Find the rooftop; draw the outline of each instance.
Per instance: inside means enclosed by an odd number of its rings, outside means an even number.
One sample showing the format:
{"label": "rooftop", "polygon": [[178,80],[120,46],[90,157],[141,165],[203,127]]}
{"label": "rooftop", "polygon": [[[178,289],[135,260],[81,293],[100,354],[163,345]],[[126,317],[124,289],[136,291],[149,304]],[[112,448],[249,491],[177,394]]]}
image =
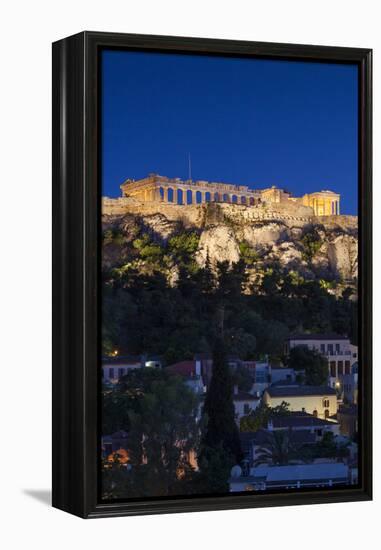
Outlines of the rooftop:
{"label": "rooftop", "polygon": [[289,480],[302,481],[322,479],[330,479],[347,478],[348,474],[348,466],[342,463],[330,463],[326,463],[297,465],[277,466],[260,466],[252,469],[251,473],[256,477],[264,478],[265,476],[267,482]]}
{"label": "rooftop", "polygon": [[271,419],[274,428],[279,428],[277,429],[286,428],[309,427],[317,427],[332,426],[333,422],[323,419],[318,418],[312,415],[307,413],[297,412],[290,412],[289,414],[280,416],[273,416]]}
{"label": "rooftop", "polygon": [[259,400],[260,398],[249,393],[248,392],[238,391],[238,393],[234,393],[233,396],[233,400],[236,401],[246,401],[250,400],[255,401]]}
{"label": "rooftop", "polygon": [[295,340],[341,340],[341,341],[345,340],[349,340],[347,336],[340,335],[333,333],[310,334],[304,334],[306,333],[302,334],[297,334],[291,335],[288,339],[288,341]]}
{"label": "rooftop", "polygon": [[288,386],[272,386],[268,387],[265,391],[272,397],[276,397],[309,396],[316,395],[320,396],[331,395],[336,395],[336,390],[327,386],[296,386],[290,385]]}
{"label": "rooftop", "polygon": [[177,374],[181,376],[187,377],[191,377],[195,376],[196,372],[196,361],[190,360],[186,360],[188,361],[183,361],[167,366],[165,370],[166,370],[173,374]]}
{"label": "rooftop", "polygon": [[[240,437],[241,443],[243,450],[248,450],[248,446],[252,445],[265,446],[270,444],[274,433],[280,433],[265,429],[261,428],[255,432],[240,432]],[[289,439],[291,443],[298,445],[311,444],[316,442],[316,434],[310,431],[306,430],[296,430],[289,432]]]}

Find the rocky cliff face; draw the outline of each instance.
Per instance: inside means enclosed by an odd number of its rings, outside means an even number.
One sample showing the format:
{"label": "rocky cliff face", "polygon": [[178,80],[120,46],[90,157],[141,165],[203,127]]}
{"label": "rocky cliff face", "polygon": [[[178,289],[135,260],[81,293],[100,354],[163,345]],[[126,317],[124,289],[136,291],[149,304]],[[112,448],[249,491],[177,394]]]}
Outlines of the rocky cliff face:
{"label": "rocky cliff face", "polygon": [[128,258],[128,244],[141,235],[148,234],[153,242],[165,244],[170,237],[185,231],[196,231],[200,236],[195,258],[198,264],[202,266],[208,259],[212,266],[218,261],[236,262],[249,253],[248,269],[254,273],[271,266],[276,262],[286,269],[295,271],[305,278],[342,281],[348,284],[355,284],[357,278],[358,260],[358,240],[357,217],[345,216],[313,217],[309,208],[299,207],[298,212],[274,206],[272,210],[261,207],[247,207],[243,205],[221,204],[210,204],[186,206],[146,203],[131,201],[120,210],[105,209],[103,217],[103,229],[115,232],[119,235],[119,244],[111,243],[105,246],[103,257],[104,265],[109,266],[123,263]]}

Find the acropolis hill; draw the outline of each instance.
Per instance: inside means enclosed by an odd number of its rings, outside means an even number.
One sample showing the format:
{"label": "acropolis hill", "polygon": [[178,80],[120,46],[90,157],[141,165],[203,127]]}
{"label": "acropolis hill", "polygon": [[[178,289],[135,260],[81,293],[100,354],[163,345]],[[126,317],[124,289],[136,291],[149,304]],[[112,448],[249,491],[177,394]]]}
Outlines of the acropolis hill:
{"label": "acropolis hill", "polygon": [[[102,208],[102,225],[105,232],[123,236],[123,246],[110,244],[104,249],[103,260],[104,265],[123,265],[129,258],[128,247],[140,235],[149,235],[153,241],[165,243],[172,236],[184,231],[196,231],[199,236],[199,244],[195,259],[202,266],[208,257],[212,264],[224,260],[234,263],[240,259],[242,243],[256,251],[258,258],[253,271],[276,261],[288,269],[295,270],[309,278],[333,277],[343,281],[354,282],[357,278],[357,245],[358,231],[357,216],[340,215],[340,195],[331,191],[314,192],[299,198],[293,197],[287,191],[273,187],[261,190],[253,190],[248,187],[221,183],[196,182],[151,175],[146,178],[136,181],[128,180],[121,185],[122,197],[115,199],[104,197]],[[310,231],[318,232],[321,243],[319,250],[310,262],[306,261],[303,238]]]}

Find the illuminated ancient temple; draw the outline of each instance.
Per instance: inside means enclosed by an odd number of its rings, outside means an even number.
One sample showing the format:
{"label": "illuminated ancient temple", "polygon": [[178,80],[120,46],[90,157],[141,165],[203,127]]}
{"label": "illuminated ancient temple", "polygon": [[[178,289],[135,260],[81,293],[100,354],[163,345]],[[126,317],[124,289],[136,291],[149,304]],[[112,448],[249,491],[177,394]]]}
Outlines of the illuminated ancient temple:
{"label": "illuminated ancient temple", "polygon": [[191,205],[212,202],[219,202],[253,206],[281,203],[294,203],[312,207],[315,216],[340,215],[340,195],[331,191],[327,190],[306,194],[301,197],[292,197],[290,192],[275,186],[264,189],[252,189],[248,186],[237,185],[225,183],[211,182],[200,180],[196,181],[177,178],[170,178],[150,173],[147,177],[137,180],[128,179],[121,185],[122,197],[132,197],[143,202],[162,202],[179,205]]}

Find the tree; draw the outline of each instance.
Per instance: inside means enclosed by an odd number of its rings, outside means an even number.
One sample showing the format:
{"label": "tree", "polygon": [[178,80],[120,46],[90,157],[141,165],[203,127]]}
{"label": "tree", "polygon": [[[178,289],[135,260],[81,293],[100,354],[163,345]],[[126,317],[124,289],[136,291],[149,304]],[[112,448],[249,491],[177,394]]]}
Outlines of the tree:
{"label": "tree", "polygon": [[230,490],[228,481],[230,476],[231,469],[235,462],[234,458],[231,454],[222,444],[212,447],[204,447],[202,453],[198,459],[199,471],[193,479],[194,486],[193,493],[226,493]]}
{"label": "tree", "polygon": [[[128,467],[124,464],[114,464],[110,467],[106,464],[104,468],[108,494],[112,493],[112,498],[121,498],[185,494],[189,489],[188,483],[194,472],[190,459],[190,453],[198,447],[199,430],[197,424],[198,399],[192,391],[188,389],[181,378],[170,375],[159,369],[141,369],[133,371],[123,378],[117,388],[118,400],[123,402],[128,415],[128,421],[124,429],[128,428]],[[105,414],[110,410],[106,407]]]}
{"label": "tree", "polygon": [[233,383],[230,371],[226,359],[224,344],[222,339],[218,339],[215,345],[213,355],[213,372],[208,392],[205,400],[204,409],[204,414],[207,415],[207,424],[205,433],[203,439],[203,444],[207,447],[213,448],[222,445],[226,451],[230,451],[237,462],[241,457],[241,452],[238,429],[235,420],[235,413],[233,401]]}
{"label": "tree", "polygon": [[258,454],[255,459],[255,465],[265,464],[282,465],[286,465],[290,463],[290,461],[298,457],[298,450],[296,446],[291,443],[291,432],[284,430],[269,432],[268,438],[268,442],[261,447],[258,451]]}
{"label": "tree", "polygon": [[323,243],[317,230],[315,228],[308,231],[302,236],[301,241],[304,246],[304,251],[303,256],[306,261],[311,261],[320,249]]}
{"label": "tree", "polygon": [[328,371],[328,363],[327,359],[315,350],[311,350],[303,346],[296,346],[290,350],[290,353],[287,362],[288,366],[298,371],[305,370],[305,383],[308,385],[314,385],[319,386],[327,383]]}
{"label": "tree", "polygon": [[226,346],[229,353],[244,360],[252,359],[254,355],[256,347],[256,337],[246,332],[240,328],[231,328],[224,331],[224,334],[226,342]]}
{"label": "tree", "polygon": [[168,247],[170,254],[180,262],[188,263],[193,257],[198,247],[199,239],[200,238],[198,232],[192,232],[187,231],[171,237],[168,242]]}
{"label": "tree", "polygon": [[341,461],[349,455],[349,442],[341,443],[337,443],[335,435],[330,431],[324,433],[322,439],[318,442],[312,445],[305,445],[300,451],[300,458],[306,462],[311,462],[316,459],[321,458],[333,458],[341,460]]}
{"label": "tree", "polygon": [[256,250],[252,247],[245,241],[241,241],[239,245],[240,254],[246,265],[252,266],[258,259],[258,254]]}
{"label": "tree", "polygon": [[240,391],[249,392],[254,384],[254,377],[246,367],[239,364],[236,369],[233,370],[232,375],[233,384],[237,386]]}
{"label": "tree", "polygon": [[279,405],[272,408],[268,405],[262,402],[256,409],[252,411],[247,415],[242,417],[240,421],[240,432],[255,432],[261,428],[267,428],[268,423],[270,419],[276,416],[284,416],[290,414],[289,408],[289,404],[284,401]]}

